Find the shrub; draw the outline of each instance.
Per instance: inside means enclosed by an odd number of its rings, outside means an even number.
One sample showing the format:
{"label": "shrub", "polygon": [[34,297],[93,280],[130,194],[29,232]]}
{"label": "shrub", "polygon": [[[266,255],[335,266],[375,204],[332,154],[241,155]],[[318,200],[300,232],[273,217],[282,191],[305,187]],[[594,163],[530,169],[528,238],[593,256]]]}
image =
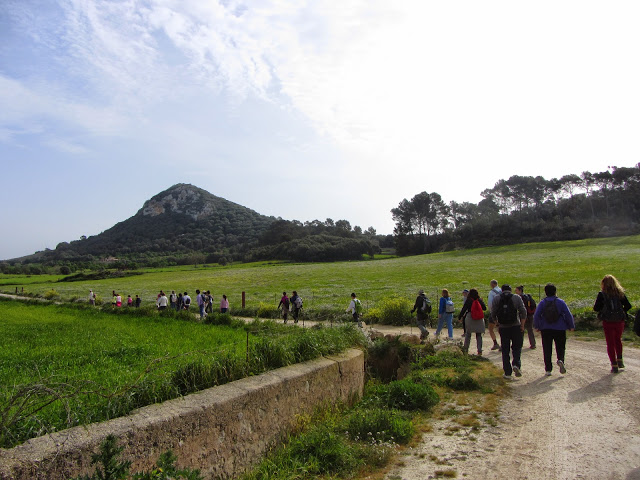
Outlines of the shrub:
{"label": "shrub", "polygon": [[405,410],[421,410],[428,411],[439,402],[439,396],[431,386],[427,384],[417,384],[408,379],[404,379],[385,384],[381,384],[373,385],[367,392],[367,398],[364,402],[365,404],[370,403],[382,407],[395,408]]}
{"label": "shrub", "polygon": [[406,298],[388,298],[377,302],[375,307],[370,308],[366,315],[367,320],[371,323],[376,323],[396,325],[405,325],[410,323],[412,319],[411,311],[412,305]]}
{"label": "shrub", "polygon": [[51,289],[44,293],[43,297],[47,300],[51,300],[59,297],[59,293],[54,289]]}
{"label": "shrub", "polygon": [[279,310],[273,305],[260,302],[260,303],[256,312],[256,316],[260,318],[270,318],[274,319],[279,317]]}
{"label": "shrub", "polygon": [[305,464],[307,474],[314,475],[348,474],[352,472],[360,463],[357,457],[353,455],[352,451],[348,446],[345,437],[334,432],[323,424],[294,439],[289,446],[291,458]]}
{"label": "shrub", "polygon": [[414,432],[413,423],[403,415],[397,411],[384,408],[366,408],[353,411],[345,420],[345,429],[351,438],[355,440],[373,440],[377,442],[393,442],[401,444],[406,444],[411,438]]}

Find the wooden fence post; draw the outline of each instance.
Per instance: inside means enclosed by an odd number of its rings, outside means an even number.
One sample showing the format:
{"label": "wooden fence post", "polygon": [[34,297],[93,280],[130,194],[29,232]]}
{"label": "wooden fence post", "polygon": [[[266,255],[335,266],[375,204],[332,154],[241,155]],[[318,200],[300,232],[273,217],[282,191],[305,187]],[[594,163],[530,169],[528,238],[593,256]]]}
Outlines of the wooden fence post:
{"label": "wooden fence post", "polygon": [[242,291],[242,308],[244,311],[245,307],[246,297],[245,291]]}

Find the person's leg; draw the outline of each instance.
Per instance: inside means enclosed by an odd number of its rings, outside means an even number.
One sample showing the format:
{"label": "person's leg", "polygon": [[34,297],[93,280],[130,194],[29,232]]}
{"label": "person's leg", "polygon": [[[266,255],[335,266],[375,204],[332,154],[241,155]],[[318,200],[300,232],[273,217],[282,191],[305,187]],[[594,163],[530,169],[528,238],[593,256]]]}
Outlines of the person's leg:
{"label": "person's leg", "polygon": [[420,336],[421,339],[427,338],[428,332],[426,328],[426,319],[417,318],[417,326],[421,333]]}
{"label": "person's leg", "polygon": [[483,341],[482,334],[480,333],[476,333],[476,339],[478,355],[481,355],[482,353]]}
{"label": "person's leg", "polygon": [[556,330],[555,333],[555,344],[557,360],[564,362],[565,361],[566,343],[566,330]]}
{"label": "person's leg", "polygon": [[603,321],[603,326],[607,348],[607,352],[610,360],[611,365],[617,367],[617,358],[615,350],[615,334],[616,336],[615,326],[614,322]]}
{"label": "person's leg", "polygon": [[453,315],[451,312],[450,314],[446,314],[446,320],[447,324],[448,334],[449,339],[453,339],[453,324],[452,326],[453,319]]}
{"label": "person's leg", "polygon": [[490,321],[489,322],[489,334],[493,342],[492,350],[498,350],[500,349],[500,345],[498,345],[495,332],[495,324]]}
{"label": "person's leg", "polygon": [[470,344],[471,337],[471,333],[469,332],[470,333],[465,333],[463,349],[464,352],[468,352],[468,351]]}
{"label": "person's leg", "polygon": [[623,358],[622,352],[623,348],[622,343],[622,336],[624,329],[624,322],[615,322],[613,325],[615,326],[614,347],[618,365],[619,367],[622,362],[622,356]]}
{"label": "person's leg", "polygon": [[499,331],[502,349],[502,354],[503,370],[505,375],[511,376],[512,372],[512,368],[510,356],[510,346],[511,342],[510,333],[508,328],[499,328]]}
{"label": "person's leg", "polygon": [[521,367],[521,353],[523,344],[524,334],[519,325],[509,328],[513,331],[511,333],[512,349],[513,359],[512,364],[520,369]]}
{"label": "person's leg", "polygon": [[437,330],[436,328],[435,336],[438,337],[444,325],[445,317],[446,313],[445,315],[444,313],[440,315],[438,319]]}
{"label": "person's leg", "polygon": [[552,372],[552,362],[551,360],[554,336],[553,335],[553,331],[549,329],[541,330],[541,335],[543,350],[543,355],[545,367],[545,372]]}
{"label": "person's leg", "polygon": [[536,342],[535,333],[533,327],[533,320],[532,316],[529,316],[527,320],[526,325],[530,347],[531,348],[535,348],[536,346]]}

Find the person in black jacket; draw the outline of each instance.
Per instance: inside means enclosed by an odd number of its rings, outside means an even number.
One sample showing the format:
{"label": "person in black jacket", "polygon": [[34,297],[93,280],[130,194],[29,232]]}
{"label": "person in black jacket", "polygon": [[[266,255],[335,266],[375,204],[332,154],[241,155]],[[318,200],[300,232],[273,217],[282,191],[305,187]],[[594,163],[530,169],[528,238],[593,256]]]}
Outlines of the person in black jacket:
{"label": "person in black jacket", "polygon": [[426,325],[429,314],[431,311],[431,307],[430,303],[423,290],[419,290],[419,293],[412,309],[410,313],[417,312],[416,317],[417,326],[421,333],[420,338],[422,340],[426,338],[429,334]]}
{"label": "person in black jacket", "polygon": [[611,364],[611,373],[618,373],[620,369],[624,369],[624,364],[622,356],[622,341],[621,339],[625,324],[627,313],[632,307],[626,296],[622,287],[616,278],[612,275],[605,275],[601,282],[601,290],[598,294],[593,308],[598,314],[598,318],[602,321],[607,347],[607,351]]}
{"label": "person in black jacket", "polygon": [[486,306],[479,294],[478,290],[474,288],[470,289],[464,304],[461,310],[458,318],[463,320],[465,327],[465,337],[463,349],[464,352],[468,352],[472,333],[476,333],[477,353],[481,357],[483,342],[482,336],[485,331],[485,326],[484,317],[481,319],[473,319],[471,313],[471,309],[474,301],[477,300],[482,308],[482,312],[486,310]]}

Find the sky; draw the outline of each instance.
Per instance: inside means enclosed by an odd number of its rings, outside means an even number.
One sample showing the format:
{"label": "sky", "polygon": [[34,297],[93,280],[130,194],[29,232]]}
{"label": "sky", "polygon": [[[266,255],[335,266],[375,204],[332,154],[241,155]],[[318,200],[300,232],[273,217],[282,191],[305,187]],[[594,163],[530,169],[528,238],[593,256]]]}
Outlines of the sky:
{"label": "sky", "polygon": [[189,183],[265,215],[303,221],[339,219],[386,234],[394,229],[390,210],[422,191],[439,193],[445,201],[481,201],[481,191],[514,174],[550,177],[638,164],[640,155],[640,1],[555,0],[551,1],[299,0],[0,0],[0,166],[2,173],[0,259],[11,259],[101,232],[135,214],[149,198],[177,183]]}

